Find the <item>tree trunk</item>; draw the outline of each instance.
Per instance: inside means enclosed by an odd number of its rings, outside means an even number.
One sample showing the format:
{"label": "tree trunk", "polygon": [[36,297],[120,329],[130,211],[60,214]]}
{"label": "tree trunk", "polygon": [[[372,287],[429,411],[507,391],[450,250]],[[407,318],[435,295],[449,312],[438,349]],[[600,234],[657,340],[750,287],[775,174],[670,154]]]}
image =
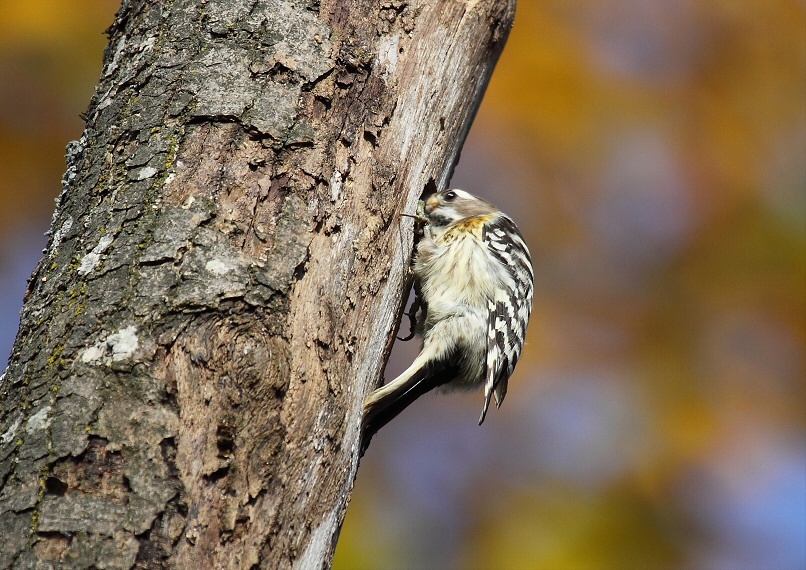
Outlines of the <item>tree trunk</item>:
{"label": "tree trunk", "polygon": [[0,567],[199,568],[320,568],[329,566],[357,468],[362,402],[379,381],[404,300],[413,235],[410,214],[426,186],[444,188],[513,18],[515,0],[210,0],[125,0],[110,30],[102,77],[87,112],[84,136],[68,146],[68,168],[44,257],[31,279],[11,362],[0,383],[2,412],[0,423]]}

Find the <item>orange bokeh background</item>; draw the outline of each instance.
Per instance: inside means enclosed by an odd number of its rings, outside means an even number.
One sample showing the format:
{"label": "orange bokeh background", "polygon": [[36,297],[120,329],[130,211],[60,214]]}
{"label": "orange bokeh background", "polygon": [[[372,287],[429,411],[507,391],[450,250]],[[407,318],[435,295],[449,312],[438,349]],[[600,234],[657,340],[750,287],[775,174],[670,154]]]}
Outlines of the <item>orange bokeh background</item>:
{"label": "orange bokeh background", "polygon": [[[335,569],[451,568],[464,569],[615,569],[689,568],[788,570],[806,566],[806,7],[800,0],[521,0],[514,28],[463,152],[453,185],[486,197],[511,214],[526,235],[536,267],[536,297],[527,345],[503,406],[477,427],[480,394],[428,395],[377,435],[362,463],[334,563]],[[38,259],[64,168],[64,145],[81,134],[81,119],[101,68],[103,34],[118,6],[113,0],[4,0],[0,5],[0,210],[0,358],[10,351],[27,276]],[[389,378],[409,364],[418,346],[399,342],[386,374]]]}

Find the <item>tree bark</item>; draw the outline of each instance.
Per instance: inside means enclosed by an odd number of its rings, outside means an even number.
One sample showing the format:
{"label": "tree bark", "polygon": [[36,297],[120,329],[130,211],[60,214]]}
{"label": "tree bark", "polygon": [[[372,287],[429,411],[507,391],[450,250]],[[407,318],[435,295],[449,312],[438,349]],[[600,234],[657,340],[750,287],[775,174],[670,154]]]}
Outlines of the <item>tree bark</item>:
{"label": "tree bark", "polygon": [[66,173],[44,257],[31,279],[11,362],[0,383],[2,414],[0,421],[0,567],[197,568],[320,568],[329,566],[357,468],[362,400],[379,383],[404,300],[413,234],[410,214],[425,187],[444,188],[513,19],[515,0],[173,0],[125,0],[110,30],[102,77],[88,109],[84,136],[68,146]]}

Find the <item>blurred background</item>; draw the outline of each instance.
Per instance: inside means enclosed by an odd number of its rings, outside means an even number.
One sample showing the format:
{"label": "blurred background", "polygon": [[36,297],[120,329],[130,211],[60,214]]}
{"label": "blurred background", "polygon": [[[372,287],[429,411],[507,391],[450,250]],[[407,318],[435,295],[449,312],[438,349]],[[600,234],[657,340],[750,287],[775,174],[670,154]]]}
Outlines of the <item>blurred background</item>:
{"label": "blurred background", "polygon": [[[514,28],[468,140],[452,185],[484,196],[514,216],[532,250],[537,283],[528,343],[503,406],[477,427],[482,395],[428,395],[378,434],[362,463],[333,566],[338,570],[419,568],[572,570],[635,569],[793,570],[806,568],[806,7],[803,0],[521,0]],[[105,29],[112,21],[118,0],[1,0],[0,19],[0,365],[4,365],[15,334],[26,280],[40,256],[64,166],[64,146],[82,133],[81,119],[100,71]],[[398,342],[386,374],[391,379],[411,362],[419,346]]]}

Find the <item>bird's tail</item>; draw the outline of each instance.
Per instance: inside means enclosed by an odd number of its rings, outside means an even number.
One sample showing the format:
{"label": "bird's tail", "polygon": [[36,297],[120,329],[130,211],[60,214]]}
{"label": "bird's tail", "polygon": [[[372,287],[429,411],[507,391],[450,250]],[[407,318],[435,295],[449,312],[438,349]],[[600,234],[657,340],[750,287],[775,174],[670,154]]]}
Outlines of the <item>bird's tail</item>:
{"label": "bird's tail", "polygon": [[365,452],[374,434],[423,394],[456,378],[459,371],[453,351],[435,360],[426,347],[415,360],[410,367],[394,380],[373,392],[365,401],[362,428],[361,455]]}

